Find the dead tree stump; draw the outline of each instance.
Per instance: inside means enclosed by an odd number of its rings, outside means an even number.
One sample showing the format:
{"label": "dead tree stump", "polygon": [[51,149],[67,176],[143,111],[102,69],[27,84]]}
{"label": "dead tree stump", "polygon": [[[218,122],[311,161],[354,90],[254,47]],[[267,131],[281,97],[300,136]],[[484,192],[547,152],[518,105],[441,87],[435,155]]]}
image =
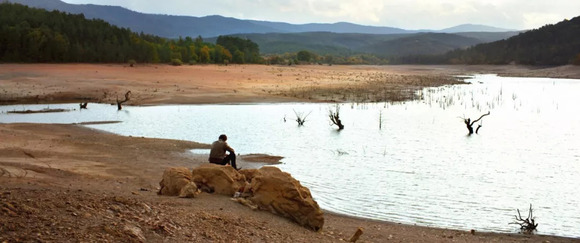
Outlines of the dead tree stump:
{"label": "dead tree stump", "polygon": [[354,242],[358,241],[358,240],[363,233],[363,230],[360,226],[349,240],[349,242]]}
{"label": "dead tree stump", "polygon": [[336,105],[335,110],[329,110],[329,117],[332,124],[337,125],[339,130],[345,129],[344,128],[344,126],[341,121],[339,116],[340,112],[339,113],[340,109],[338,105]]}
{"label": "dead tree stump", "polygon": [[310,112],[305,116],[304,117],[303,113],[299,113],[294,110],[294,112],[296,116],[296,120],[298,124],[298,126],[303,126],[305,122],[307,117],[309,116],[311,112]]}
{"label": "dead tree stump", "polygon": [[[477,119],[473,121],[472,122],[470,118],[464,119],[464,123],[465,123],[470,135],[474,133],[473,125],[477,122],[481,120],[484,116],[490,115],[490,112],[487,113],[482,115]],[[478,125],[477,129],[475,131],[476,135],[477,134],[479,130],[482,126],[483,125]]]}
{"label": "dead tree stump", "polygon": [[129,100],[130,99],[129,96],[131,93],[131,91],[127,91],[127,93],[125,95],[125,99],[121,101],[117,98],[117,104],[118,110],[122,110],[122,104]]}

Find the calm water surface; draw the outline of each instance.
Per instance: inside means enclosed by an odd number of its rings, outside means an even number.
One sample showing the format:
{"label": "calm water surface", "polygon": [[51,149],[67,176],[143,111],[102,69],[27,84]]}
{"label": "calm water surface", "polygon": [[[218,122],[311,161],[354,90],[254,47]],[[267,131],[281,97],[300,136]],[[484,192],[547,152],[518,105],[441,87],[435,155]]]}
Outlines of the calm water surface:
{"label": "calm water surface", "polygon": [[[262,153],[284,156],[283,164],[277,166],[290,173],[308,187],[322,208],[335,212],[369,218],[405,223],[457,229],[502,232],[517,232],[517,225],[510,225],[518,207],[525,215],[531,202],[541,234],[580,237],[580,106],[580,80],[536,78],[501,78],[494,75],[480,75],[470,80],[473,84],[426,89],[422,91],[423,100],[403,103],[340,104],[340,114],[346,128],[340,132],[328,124],[328,112],[335,104],[259,104],[237,105],[196,105],[137,107],[125,106],[123,111],[116,111],[116,106],[89,104],[89,110],[75,110],[65,113],[31,114],[22,115],[5,113],[14,110],[53,108],[78,108],[78,104],[58,105],[28,105],[0,106],[0,122],[31,122],[66,123],[119,120],[123,123],[88,126],[124,135],[179,139],[210,143],[221,133],[228,134],[230,144],[241,154]],[[468,136],[463,117],[475,119],[490,110],[491,114],[482,119],[480,134]],[[309,114],[304,126],[298,127],[295,121],[295,112]]]}

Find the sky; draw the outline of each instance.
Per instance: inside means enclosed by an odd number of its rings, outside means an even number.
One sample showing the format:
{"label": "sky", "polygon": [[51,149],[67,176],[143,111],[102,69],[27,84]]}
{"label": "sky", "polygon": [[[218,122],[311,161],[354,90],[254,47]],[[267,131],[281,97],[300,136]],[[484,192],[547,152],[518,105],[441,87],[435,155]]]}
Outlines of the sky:
{"label": "sky", "polygon": [[218,15],[242,19],[261,20],[292,23],[292,24],[348,22],[365,25],[393,27],[407,29],[441,29],[463,24],[482,24],[501,28],[521,30],[538,28],[547,24],[554,24],[565,19],[570,19],[580,15],[580,0],[178,0],[62,0],[65,2],[75,4],[91,4],[121,6],[138,12],[201,17],[211,15]]}

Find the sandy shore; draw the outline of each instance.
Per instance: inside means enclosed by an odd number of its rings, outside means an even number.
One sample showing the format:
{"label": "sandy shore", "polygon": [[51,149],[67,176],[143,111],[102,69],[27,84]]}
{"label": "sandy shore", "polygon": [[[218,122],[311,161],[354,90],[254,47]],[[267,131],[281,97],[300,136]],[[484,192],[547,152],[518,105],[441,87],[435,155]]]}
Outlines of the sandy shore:
{"label": "sandy shore", "polygon": [[[189,153],[189,149],[205,149],[209,145],[187,141],[126,137],[101,132],[76,125],[32,124],[0,124],[0,242],[37,241],[102,241],[125,242],[131,241],[162,242],[338,242],[349,239],[359,226],[365,230],[359,242],[576,242],[580,240],[549,236],[484,233],[432,228],[361,219],[325,213],[325,227],[319,233],[307,230],[285,219],[266,212],[257,212],[231,201],[227,197],[205,194],[193,199],[185,199],[157,196],[156,192],[163,169],[173,166],[193,167],[206,162],[206,156]],[[304,66],[189,66],[175,67],[160,65],[140,66],[132,68],[121,65],[0,65],[0,99],[3,104],[72,102],[88,101],[110,103],[130,89],[133,95],[128,105],[311,101],[334,100],[337,96],[323,96],[330,91],[354,89],[363,90],[364,85],[389,84],[402,90],[431,85],[441,85],[452,81],[448,76],[477,73],[497,73],[516,76],[531,76],[543,72],[546,76],[579,78],[578,67],[562,67],[538,71],[523,67],[501,66]],[[275,163],[279,158],[261,155],[248,155],[239,163],[245,168],[258,167],[268,163]],[[402,98],[396,95],[388,98]]]}
{"label": "sandy shore", "polygon": [[0,104],[84,102],[115,103],[117,99],[123,99],[126,92],[131,91],[130,101],[126,105],[186,104],[266,102],[299,102],[336,101],[340,102],[383,101],[408,99],[412,98],[412,91],[427,86],[438,86],[457,82],[451,75],[466,75],[480,73],[495,73],[506,76],[531,76],[567,78],[580,78],[580,66],[566,66],[553,68],[533,69],[521,66],[339,66],[267,66],[263,65],[193,66],[148,65],[131,67],[124,65],[103,65],[81,64],[60,65],[56,64],[1,64],[0,69]]}

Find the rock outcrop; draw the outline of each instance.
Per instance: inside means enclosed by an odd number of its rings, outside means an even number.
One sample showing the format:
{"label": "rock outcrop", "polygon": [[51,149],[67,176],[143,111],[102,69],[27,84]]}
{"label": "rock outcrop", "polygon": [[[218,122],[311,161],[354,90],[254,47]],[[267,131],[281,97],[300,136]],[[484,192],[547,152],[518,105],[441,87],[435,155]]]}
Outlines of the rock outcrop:
{"label": "rock outcrop", "polygon": [[193,169],[192,174],[192,181],[203,191],[211,193],[216,193],[229,196],[233,196],[236,192],[243,191],[248,184],[244,175],[241,174],[232,167],[207,163]]}
{"label": "rock outcrop", "polygon": [[303,226],[317,231],[323,228],[324,220],[323,214],[317,203],[312,197],[309,189],[303,186],[288,173],[282,171],[276,167],[265,166],[257,171],[251,181],[250,187],[245,189],[244,193],[250,201],[257,205],[260,209],[264,209],[291,219]]}
{"label": "rock outcrop", "polygon": [[233,167],[211,164],[204,164],[190,171],[185,167],[169,168],[164,172],[162,181],[160,183],[161,188],[158,194],[186,197],[193,197],[198,189],[205,192],[214,193],[235,197],[234,200],[248,206],[253,209],[259,209],[266,210],[290,219],[305,227],[318,231],[323,228],[324,220],[323,213],[307,188],[302,185],[288,173],[282,171],[276,167],[265,166],[259,169],[249,169],[237,171]]}
{"label": "rock outcrop", "polygon": [[246,181],[251,182],[252,179],[259,173],[258,170],[259,169],[243,169],[238,171],[239,173],[245,176],[246,180]]}
{"label": "rock outcrop", "polygon": [[162,179],[160,183],[160,189],[158,193],[160,195],[186,197],[190,198],[194,197],[198,190],[197,186],[192,180],[192,175],[191,171],[187,168],[183,167],[172,167],[174,168],[169,168],[164,171]]}

